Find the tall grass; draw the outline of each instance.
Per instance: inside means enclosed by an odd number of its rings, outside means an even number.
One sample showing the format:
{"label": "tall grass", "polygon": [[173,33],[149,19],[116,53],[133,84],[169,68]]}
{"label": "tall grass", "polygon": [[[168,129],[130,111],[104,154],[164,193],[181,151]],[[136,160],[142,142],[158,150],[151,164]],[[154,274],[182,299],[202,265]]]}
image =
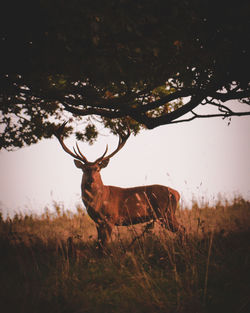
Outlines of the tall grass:
{"label": "tall grass", "polygon": [[55,203],[55,213],[45,211],[42,216],[36,216],[17,214],[11,219],[0,218],[0,247],[1,251],[0,266],[0,312],[70,312],[74,313],[89,312],[188,312],[237,312],[241,313],[248,312],[250,300],[249,292],[250,288],[250,229],[250,202],[238,197],[231,203],[219,200],[213,208],[206,205],[200,206],[194,201],[191,209],[183,208],[177,212],[178,218],[187,230],[187,239],[182,241],[175,235],[158,226],[145,232],[145,225],[117,228],[105,253],[101,255],[96,246],[97,235],[94,223],[79,207],[77,214],[72,214]]}

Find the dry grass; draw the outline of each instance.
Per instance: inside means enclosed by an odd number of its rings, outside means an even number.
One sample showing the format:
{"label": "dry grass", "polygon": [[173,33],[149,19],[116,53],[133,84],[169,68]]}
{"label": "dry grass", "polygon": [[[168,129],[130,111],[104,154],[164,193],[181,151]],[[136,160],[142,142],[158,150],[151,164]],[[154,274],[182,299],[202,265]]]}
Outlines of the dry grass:
{"label": "dry grass", "polygon": [[1,312],[69,312],[73,313],[90,312],[198,312],[248,312],[249,306],[250,250],[249,246],[250,234],[250,203],[239,197],[231,203],[220,201],[213,208],[206,205],[200,208],[195,201],[192,208],[178,211],[178,218],[186,228],[188,235],[186,241],[182,242],[176,236],[157,226],[154,230],[150,230],[142,236],[144,225],[117,228],[112,237],[112,242],[103,256],[96,248],[96,232],[94,223],[90,219],[80,208],[74,215],[55,204],[55,213],[46,212],[41,216],[16,215],[13,219],[0,220],[0,239],[1,259],[0,290]]}

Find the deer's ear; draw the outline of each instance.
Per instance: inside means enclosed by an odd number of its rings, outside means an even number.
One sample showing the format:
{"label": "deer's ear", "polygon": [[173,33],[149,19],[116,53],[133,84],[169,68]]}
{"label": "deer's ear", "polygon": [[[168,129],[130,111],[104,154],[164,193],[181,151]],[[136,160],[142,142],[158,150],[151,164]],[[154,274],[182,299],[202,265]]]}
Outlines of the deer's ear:
{"label": "deer's ear", "polygon": [[81,161],[74,159],[75,166],[78,168],[79,168],[83,169],[84,165]]}
{"label": "deer's ear", "polygon": [[99,163],[99,165],[101,169],[107,167],[108,163],[109,165],[109,160],[111,159],[107,159]]}

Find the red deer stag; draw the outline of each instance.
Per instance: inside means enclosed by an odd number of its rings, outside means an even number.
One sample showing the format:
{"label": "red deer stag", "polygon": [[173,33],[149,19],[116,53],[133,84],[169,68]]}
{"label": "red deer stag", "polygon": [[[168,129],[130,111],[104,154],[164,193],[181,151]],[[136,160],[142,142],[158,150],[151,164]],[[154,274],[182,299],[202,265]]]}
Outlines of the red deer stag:
{"label": "red deer stag", "polygon": [[81,152],[76,142],[77,152],[74,147],[73,152],[67,148],[63,141],[63,132],[66,122],[57,129],[55,134],[64,150],[74,158],[75,165],[83,171],[82,183],[81,185],[82,199],[89,215],[96,224],[100,245],[103,246],[110,238],[114,226],[129,226],[129,225],[159,220],[162,225],[172,232],[179,232],[183,235],[185,231],[184,227],[179,224],[176,219],[175,213],[180,196],[178,192],[171,188],[159,185],[142,186],[130,188],[123,188],[112,186],[107,186],[103,184],[100,173],[100,170],[108,165],[110,158],[116,154],[125,144],[130,134],[130,130],[126,135],[120,136],[118,146],[114,152],[106,156],[108,148],[107,146],[104,154],[93,162],[89,162],[85,156]]}

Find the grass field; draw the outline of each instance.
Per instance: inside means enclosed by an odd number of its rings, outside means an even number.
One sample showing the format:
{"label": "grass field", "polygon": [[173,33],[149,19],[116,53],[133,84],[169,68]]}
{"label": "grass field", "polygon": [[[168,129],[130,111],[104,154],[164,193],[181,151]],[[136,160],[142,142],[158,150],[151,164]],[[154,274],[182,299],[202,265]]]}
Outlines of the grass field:
{"label": "grass field", "polygon": [[0,218],[0,312],[26,313],[47,312],[59,313],[108,312],[136,312],[179,312],[192,313],[207,312],[246,313],[250,311],[250,202],[238,197],[230,203],[226,201],[218,201],[214,208],[204,204],[201,208],[195,201],[191,209],[183,208],[177,212],[178,218],[187,229],[187,238],[183,243],[173,234],[157,226],[142,235],[145,225],[139,225],[135,227],[117,227],[106,253],[101,254],[96,247],[96,239],[97,235],[94,224],[80,208],[77,214],[72,214],[56,205],[54,213],[47,211],[41,216],[34,216],[17,214],[11,219]]}

